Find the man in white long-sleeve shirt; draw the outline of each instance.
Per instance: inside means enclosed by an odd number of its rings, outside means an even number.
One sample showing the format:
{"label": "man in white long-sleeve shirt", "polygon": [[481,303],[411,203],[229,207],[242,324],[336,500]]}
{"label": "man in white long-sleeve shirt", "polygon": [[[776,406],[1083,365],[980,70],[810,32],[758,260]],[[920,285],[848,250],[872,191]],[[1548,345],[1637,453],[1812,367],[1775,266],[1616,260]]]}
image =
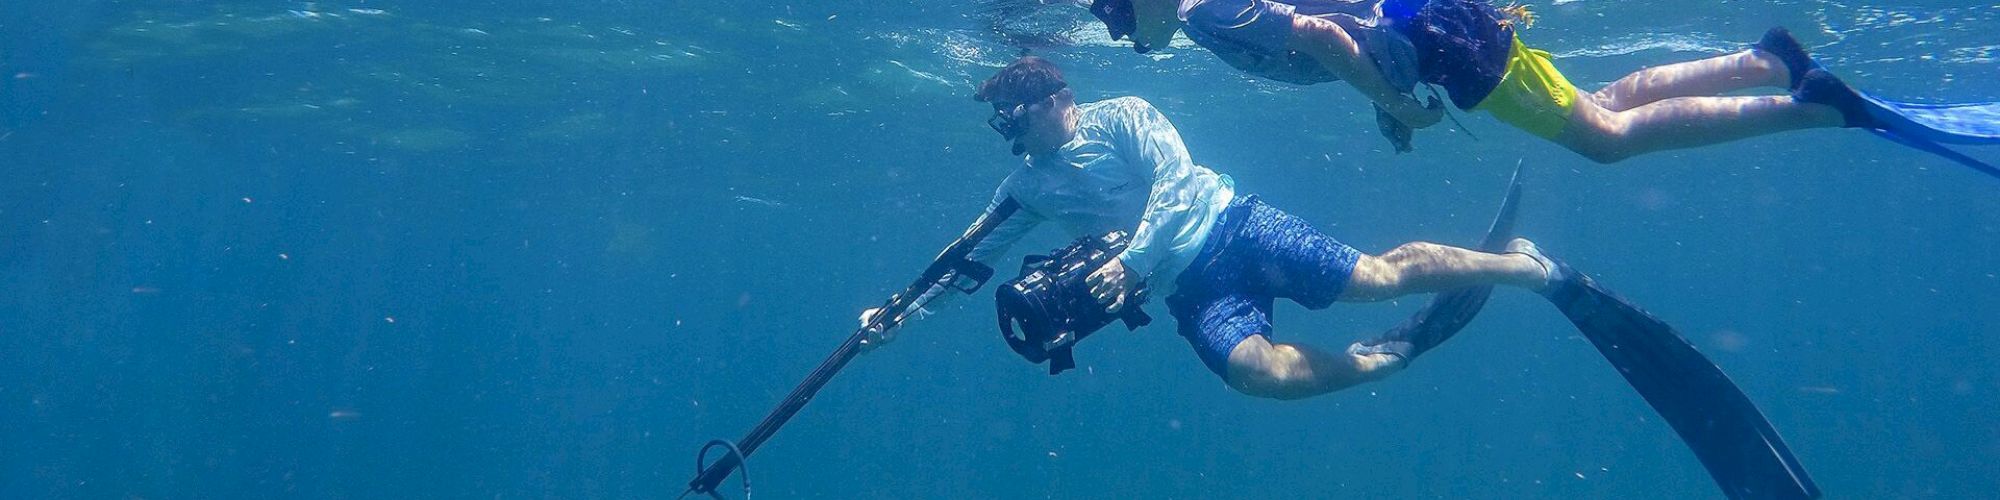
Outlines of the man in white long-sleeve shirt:
{"label": "man in white long-sleeve shirt", "polygon": [[[1030,229],[1051,221],[1070,237],[1097,236],[1119,229],[1133,233],[1128,249],[1088,278],[1092,294],[1111,311],[1122,309],[1135,282],[1148,282],[1155,296],[1165,296],[1172,317],[1204,363],[1234,388],[1248,395],[1285,399],[1310,397],[1383,377],[1407,364],[1408,350],[1356,344],[1342,353],[1328,353],[1303,345],[1270,341],[1273,299],[1288,298],[1310,309],[1321,309],[1336,301],[1378,301],[1408,295],[1484,285],[1506,285],[1541,291],[1562,273],[1527,240],[1514,240],[1508,253],[1494,254],[1422,242],[1407,243],[1380,255],[1366,255],[1315,230],[1307,223],[1236,190],[1231,178],[1193,163],[1176,129],[1159,111],[1138,97],[1123,97],[1078,105],[1059,70],[1046,60],[1025,56],[982,84],[975,97],[995,107],[990,124],[1026,159],[999,187],[990,208],[1011,197],[1022,207],[976,247],[969,258],[991,266]],[[864,344],[875,348],[894,338],[894,331],[875,332]],[[939,286],[929,294],[943,298],[954,294]],[[862,314],[864,325],[876,312],[872,309]]]}

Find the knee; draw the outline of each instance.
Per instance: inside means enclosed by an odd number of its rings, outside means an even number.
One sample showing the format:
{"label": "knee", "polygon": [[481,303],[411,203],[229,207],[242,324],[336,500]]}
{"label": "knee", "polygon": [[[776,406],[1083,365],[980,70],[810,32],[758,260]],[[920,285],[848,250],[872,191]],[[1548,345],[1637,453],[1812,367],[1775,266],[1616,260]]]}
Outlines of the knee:
{"label": "knee", "polygon": [[1317,393],[1314,389],[1315,383],[1302,355],[1295,350],[1283,349],[1279,345],[1261,344],[1257,345],[1246,345],[1230,356],[1225,382],[1233,389],[1243,394],[1255,397],[1282,400],[1292,400],[1305,398]]}

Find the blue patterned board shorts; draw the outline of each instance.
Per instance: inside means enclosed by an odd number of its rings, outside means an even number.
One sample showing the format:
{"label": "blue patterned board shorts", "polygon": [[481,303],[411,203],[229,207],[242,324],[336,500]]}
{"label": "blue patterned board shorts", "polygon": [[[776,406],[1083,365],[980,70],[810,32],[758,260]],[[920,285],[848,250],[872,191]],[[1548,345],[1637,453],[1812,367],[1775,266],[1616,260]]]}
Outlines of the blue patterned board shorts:
{"label": "blue patterned board shorts", "polygon": [[1171,314],[1177,320],[1179,333],[1188,340],[1206,366],[1226,379],[1228,355],[1239,343],[1253,335],[1270,335],[1273,300],[1287,298],[1309,309],[1322,309],[1334,303],[1344,290],[1362,253],[1314,229],[1308,222],[1263,203],[1256,195],[1238,196],[1216,222],[1202,250],[1176,279],[1176,292],[1166,300]]}

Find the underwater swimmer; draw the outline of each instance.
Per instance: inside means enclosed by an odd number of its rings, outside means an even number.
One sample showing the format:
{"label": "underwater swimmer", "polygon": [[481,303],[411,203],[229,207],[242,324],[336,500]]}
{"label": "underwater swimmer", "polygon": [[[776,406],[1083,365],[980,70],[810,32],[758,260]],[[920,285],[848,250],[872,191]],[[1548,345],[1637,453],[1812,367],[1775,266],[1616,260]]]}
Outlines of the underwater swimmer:
{"label": "underwater swimmer", "polygon": [[[1231,178],[1194,163],[1174,126],[1145,100],[1132,96],[1079,104],[1058,69],[1047,60],[1025,56],[980,85],[975,97],[996,110],[988,123],[1026,157],[999,186],[988,211],[1010,197],[1022,207],[981,240],[967,258],[992,267],[1013,243],[1044,222],[1052,222],[1070,237],[1096,236],[1116,230],[1132,232],[1129,248],[1088,276],[1092,295],[1110,311],[1128,307],[1128,291],[1145,282],[1155,296],[1163,296],[1180,332],[1207,367],[1239,392],[1258,397],[1293,399],[1323,394],[1389,375],[1449,334],[1356,343],[1343,352],[1327,352],[1305,345],[1273,341],[1272,309],[1275,299],[1286,298],[1316,311],[1337,302],[1365,302],[1487,285],[1503,285],[1535,290],[1551,287],[1551,265],[1524,240],[1514,240],[1523,253],[1490,253],[1422,242],[1407,243],[1380,255],[1368,255],[1324,235],[1308,223],[1235,188]],[[866,343],[871,349],[895,338],[895,331],[872,332]],[[941,284],[925,297],[957,296]],[[878,310],[862,313],[864,328]]]}
{"label": "underwater swimmer", "polygon": [[[1096,238],[1112,231],[1131,231],[1131,239],[1087,276],[1085,287],[1060,286],[1089,296],[1065,296],[1061,310],[1095,302],[1114,315],[1146,303],[1127,291],[1162,296],[1180,332],[1206,367],[1243,395],[1276,399],[1308,398],[1387,377],[1452,336],[1478,312],[1493,284],[1534,290],[1557,307],[1682,438],[1729,498],[1810,499],[1819,491],[1753,402],[1723,372],[1669,326],[1523,239],[1506,240],[1503,254],[1424,243],[1406,243],[1380,255],[1366,255],[1327,236],[1300,219],[1247,194],[1238,193],[1231,178],[1194,163],[1174,126],[1146,101],[1132,96],[1080,104],[1054,64],[1029,56],[1016,61],[980,85],[974,97],[994,107],[988,124],[1026,158],[1000,185],[982,218],[964,233],[976,242],[966,254],[948,249],[955,266],[969,259],[990,268],[1007,248],[1041,223],[1051,222],[1067,235]],[[1273,305],[1281,297],[1316,311],[1336,302],[1364,302],[1443,291],[1409,321],[1372,340],[1354,343],[1339,353],[1274,340]],[[889,306],[897,320],[875,323],[883,308],[861,313],[860,348],[873,350],[891,341],[907,313],[897,301]],[[1483,246],[1497,248],[1509,232],[1520,185],[1516,182]],[[941,280],[920,293],[915,305],[957,295],[954,280]],[[1036,360],[1009,338],[1009,345],[1032,362],[1048,362],[1052,373],[1061,371],[1055,359]],[[1064,311],[1068,319],[1090,316]]]}
{"label": "underwater swimmer", "polygon": [[[1304,85],[1338,80],[1348,82],[1376,105],[1390,138],[1435,124],[1444,112],[1438,102],[1419,103],[1412,92],[1419,83],[1437,85],[1459,109],[1487,111],[1504,122],[1565,147],[1599,163],[1611,163],[1646,153],[1696,147],[1798,129],[1848,126],[1878,130],[1893,129],[1896,123],[1876,119],[1869,101],[1822,70],[1783,28],[1773,29],[1749,50],[1722,56],[1643,69],[1592,93],[1576,89],[1556,68],[1548,53],[1525,46],[1514,29],[1530,17],[1523,8],[1498,9],[1484,0],[1096,0],[1091,9],[1116,39],[1130,38],[1140,53],[1165,45],[1178,30],[1240,71],[1275,80]],[[1791,95],[1727,96],[1719,94],[1758,87],[1788,89]]]}

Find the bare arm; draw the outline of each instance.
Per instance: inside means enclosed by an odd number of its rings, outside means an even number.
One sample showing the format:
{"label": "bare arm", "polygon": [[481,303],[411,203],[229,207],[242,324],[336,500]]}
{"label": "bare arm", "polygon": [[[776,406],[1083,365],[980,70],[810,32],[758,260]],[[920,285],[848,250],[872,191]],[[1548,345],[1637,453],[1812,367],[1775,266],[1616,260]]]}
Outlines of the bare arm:
{"label": "bare arm", "polygon": [[1292,49],[1312,56],[1342,80],[1346,81],[1403,124],[1412,128],[1423,128],[1437,123],[1442,117],[1442,110],[1427,107],[1412,97],[1393,87],[1372,63],[1357,42],[1338,24],[1323,18],[1302,15],[1294,17],[1293,34],[1287,45]]}
{"label": "bare arm", "polygon": [[[1024,208],[1001,222],[967,254],[967,259],[992,267],[1004,256],[1006,250],[1044,220],[1041,216]],[[919,319],[929,314],[927,306],[947,304],[962,293],[949,293],[958,289],[942,283],[933,286],[919,297],[909,317]],[[888,331],[874,331],[861,342],[864,352],[891,342],[896,338],[897,328],[892,326]],[[1002,185],[986,209],[990,214],[1003,200],[1008,199],[1012,177],[1009,182]],[[861,325],[867,327],[882,308],[865,309],[858,318]]]}

